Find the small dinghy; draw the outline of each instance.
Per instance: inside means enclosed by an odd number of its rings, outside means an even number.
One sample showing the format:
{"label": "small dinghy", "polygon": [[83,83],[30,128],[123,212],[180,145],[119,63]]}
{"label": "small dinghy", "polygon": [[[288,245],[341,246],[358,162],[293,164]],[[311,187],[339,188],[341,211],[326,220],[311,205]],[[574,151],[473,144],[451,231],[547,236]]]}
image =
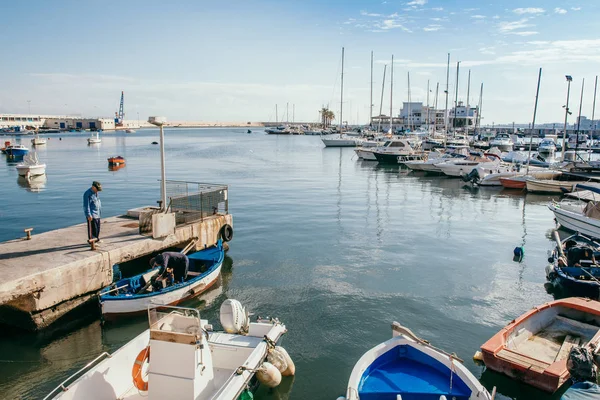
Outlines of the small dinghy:
{"label": "small dinghy", "polygon": [[189,263],[189,268],[186,280],[157,290],[150,282],[152,277],[158,273],[158,269],[152,269],[132,277],[122,279],[103,289],[100,293],[100,302],[103,318],[110,319],[120,316],[145,312],[151,304],[174,305],[189,298],[196,296],[207,290],[217,281],[220,274],[224,256],[223,242],[219,240],[216,246],[188,255]]}
{"label": "small dinghy", "polygon": [[346,396],[338,399],[353,400],[474,400],[489,400],[493,397],[488,392],[461,362],[458,358],[432,346],[395,321],[392,326],[393,337],[366,352],[356,364],[350,376]]}
{"label": "small dinghy", "polygon": [[165,399],[198,400],[204,399],[225,400],[252,399],[248,388],[255,374],[259,381],[269,387],[277,386],[281,381],[282,375],[292,374],[295,368],[285,349],[275,345],[287,329],[278,319],[250,321],[244,307],[236,300],[228,299],[220,307],[220,320],[225,332],[213,332],[207,320],[201,319],[198,309],[162,306],[148,310],[149,328],[112,354],[103,353],[64,381],[43,399],[80,400],[122,400]]}
{"label": "small dinghy", "polygon": [[112,157],[107,158],[109,166],[110,165],[124,165],[126,161],[124,157],[120,156],[114,156]]}
{"label": "small dinghy", "polygon": [[556,230],[554,234],[557,242],[557,246],[549,258],[549,264],[546,269],[546,277],[553,286],[571,295],[596,299],[600,298],[600,267],[597,263],[596,257],[600,258],[600,244],[585,236],[579,233],[568,237],[561,242]]}
{"label": "small dinghy", "polygon": [[556,392],[570,377],[567,367],[567,360],[570,350],[575,346],[590,348],[600,343],[600,302],[588,299],[574,297],[554,301],[535,307],[511,322],[481,346],[482,357],[486,367],[550,393]]}

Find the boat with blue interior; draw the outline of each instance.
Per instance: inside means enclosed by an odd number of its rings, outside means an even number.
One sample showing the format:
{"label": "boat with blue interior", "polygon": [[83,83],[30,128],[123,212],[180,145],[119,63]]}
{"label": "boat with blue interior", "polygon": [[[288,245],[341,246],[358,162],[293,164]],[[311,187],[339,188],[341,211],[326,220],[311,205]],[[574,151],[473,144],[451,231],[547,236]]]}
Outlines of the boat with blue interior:
{"label": "boat with blue interior", "polygon": [[220,274],[224,257],[223,243],[220,239],[216,245],[189,255],[189,269],[183,282],[174,282],[170,285],[167,279],[156,279],[164,277],[157,267],[129,278],[121,279],[100,291],[100,304],[103,316],[106,319],[143,312],[152,304],[175,305],[187,299],[200,294],[216,283]]}

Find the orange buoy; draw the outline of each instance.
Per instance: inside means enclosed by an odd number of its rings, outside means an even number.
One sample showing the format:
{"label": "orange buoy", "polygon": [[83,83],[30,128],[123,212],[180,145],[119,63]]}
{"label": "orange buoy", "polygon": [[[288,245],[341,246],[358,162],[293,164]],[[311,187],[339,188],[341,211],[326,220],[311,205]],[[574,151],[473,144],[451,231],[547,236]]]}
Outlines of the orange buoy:
{"label": "orange buoy", "polygon": [[134,384],[136,388],[142,391],[148,391],[148,381],[144,380],[142,373],[143,365],[149,361],[150,347],[146,346],[137,356],[132,369],[132,376]]}

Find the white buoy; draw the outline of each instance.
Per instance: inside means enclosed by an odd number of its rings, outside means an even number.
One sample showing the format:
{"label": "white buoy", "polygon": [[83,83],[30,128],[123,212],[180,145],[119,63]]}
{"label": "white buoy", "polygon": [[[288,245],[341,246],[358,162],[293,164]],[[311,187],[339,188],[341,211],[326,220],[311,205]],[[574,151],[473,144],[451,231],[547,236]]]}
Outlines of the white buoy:
{"label": "white buoy", "polygon": [[222,304],[220,308],[220,322],[226,332],[232,334],[239,334],[248,324],[246,312],[239,301],[232,299],[227,299]]}
{"label": "white buoy", "polygon": [[280,346],[276,346],[275,349],[277,351],[282,355],[285,360],[287,365],[287,369],[281,373],[284,376],[294,376],[295,374],[295,365],[288,352],[284,348]]}
{"label": "white buoy", "polygon": [[260,383],[270,388],[273,388],[277,386],[281,383],[282,376],[278,369],[272,364],[268,362],[264,362],[258,369],[256,373],[257,378]]}

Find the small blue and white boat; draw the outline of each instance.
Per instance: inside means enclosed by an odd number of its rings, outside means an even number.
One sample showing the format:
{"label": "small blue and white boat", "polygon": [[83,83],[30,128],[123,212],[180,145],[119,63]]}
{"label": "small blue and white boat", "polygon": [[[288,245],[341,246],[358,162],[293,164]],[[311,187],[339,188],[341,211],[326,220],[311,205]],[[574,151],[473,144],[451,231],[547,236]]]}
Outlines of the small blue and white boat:
{"label": "small blue and white boat", "polygon": [[339,399],[355,400],[491,400],[492,396],[467,369],[458,358],[432,346],[395,321],[392,325],[393,337],[366,352],[356,364],[351,374],[345,398]]}
{"label": "small blue and white boat", "polygon": [[223,241],[219,240],[216,246],[205,249],[189,255],[189,268],[186,280],[157,290],[148,284],[153,276],[159,271],[155,268],[129,278],[122,279],[103,289],[100,293],[100,303],[103,317],[107,319],[146,312],[151,305],[175,305],[185,300],[198,295],[210,288],[219,278],[224,257]]}
{"label": "small blue and white boat", "polygon": [[21,157],[25,155],[29,152],[29,149],[23,145],[19,144],[17,144],[6,147],[5,152],[8,156],[13,157]]}
{"label": "small blue and white boat", "polygon": [[[548,261],[552,263],[546,267],[546,277],[553,286],[571,295],[596,299],[600,299],[600,265],[597,264],[596,257],[600,257],[600,244],[592,239],[577,232],[576,234],[568,237],[561,242],[556,237],[557,245]],[[555,236],[559,235],[555,232]]]}

